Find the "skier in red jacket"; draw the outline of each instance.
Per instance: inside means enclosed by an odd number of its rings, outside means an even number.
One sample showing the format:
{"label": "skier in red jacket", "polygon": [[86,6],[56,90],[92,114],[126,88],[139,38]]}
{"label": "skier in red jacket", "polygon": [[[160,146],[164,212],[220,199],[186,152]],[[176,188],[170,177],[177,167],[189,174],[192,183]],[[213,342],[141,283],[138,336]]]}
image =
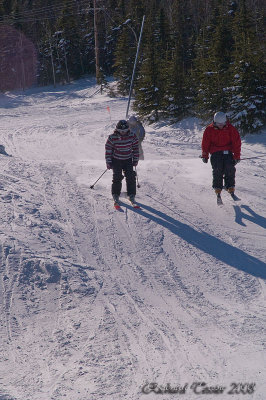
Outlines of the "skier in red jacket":
{"label": "skier in red jacket", "polygon": [[[223,186],[229,193],[233,194],[235,189],[235,174],[236,170],[235,165],[240,162],[241,142],[240,135],[236,128],[231,125],[228,121],[225,113],[221,112],[217,112],[214,116],[213,123],[211,124],[205,129],[202,140],[202,159],[204,163],[208,163],[209,154],[212,154],[210,159],[213,172],[213,187],[217,196],[221,193]],[[223,178],[224,180],[224,186],[223,183]]]}

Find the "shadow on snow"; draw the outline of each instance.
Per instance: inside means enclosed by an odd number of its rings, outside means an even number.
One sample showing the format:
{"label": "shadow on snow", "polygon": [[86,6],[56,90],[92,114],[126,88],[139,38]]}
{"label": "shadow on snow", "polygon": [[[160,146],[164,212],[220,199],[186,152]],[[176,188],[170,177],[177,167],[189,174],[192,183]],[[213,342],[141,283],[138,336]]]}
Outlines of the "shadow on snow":
{"label": "shadow on snow", "polygon": [[[216,259],[239,270],[259,278],[266,279],[266,263],[223,241],[205,232],[196,230],[192,227],[173,218],[162,212],[144,204],[137,202],[142,208],[135,210],[138,214],[159,224],[190,244],[202,251],[210,255]],[[133,208],[125,204],[126,208],[132,209]],[[263,224],[265,226],[265,220]]]}
{"label": "shadow on snow", "polygon": [[[243,219],[250,221],[257,225],[262,227],[262,228],[266,229],[266,218],[260,215],[253,211],[250,207],[246,205],[241,205],[243,206],[234,206],[235,214],[235,222],[243,226],[247,226],[246,225],[243,221]],[[243,212],[243,208],[247,212],[248,213]]]}

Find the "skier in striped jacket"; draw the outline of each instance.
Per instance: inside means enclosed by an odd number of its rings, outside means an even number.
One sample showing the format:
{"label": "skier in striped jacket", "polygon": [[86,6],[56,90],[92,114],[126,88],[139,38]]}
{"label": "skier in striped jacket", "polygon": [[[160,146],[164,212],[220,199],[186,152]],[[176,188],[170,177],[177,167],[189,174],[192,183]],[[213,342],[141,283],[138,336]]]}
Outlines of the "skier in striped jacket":
{"label": "skier in striped jacket", "polygon": [[137,136],[132,132],[130,131],[128,123],[124,120],[120,120],[117,124],[113,134],[109,135],[105,145],[105,154],[106,164],[108,169],[113,169],[112,194],[114,201],[117,202],[121,193],[123,175],[122,172],[123,171],[126,179],[127,193],[128,198],[132,201],[135,201],[136,189],[136,174],[133,168],[137,166],[139,159],[139,144]]}

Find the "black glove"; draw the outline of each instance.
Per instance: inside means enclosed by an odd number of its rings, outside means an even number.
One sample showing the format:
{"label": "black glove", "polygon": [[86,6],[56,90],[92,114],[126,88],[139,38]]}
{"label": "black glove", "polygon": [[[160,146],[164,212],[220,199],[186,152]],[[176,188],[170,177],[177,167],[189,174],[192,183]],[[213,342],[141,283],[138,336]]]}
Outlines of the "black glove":
{"label": "black glove", "polygon": [[111,163],[107,163],[106,165],[108,170],[112,169],[112,164]]}
{"label": "black glove", "polygon": [[133,167],[136,167],[138,165],[138,161],[133,161]]}
{"label": "black glove", "polygon": [[202,161],[205,163],[208,163],[208,158],[206,158],[202,157]]}
{"label": "black glove", "polygon": [[240,159],[235,159],[234,161],[234,165],[238,164],[240,161]]}

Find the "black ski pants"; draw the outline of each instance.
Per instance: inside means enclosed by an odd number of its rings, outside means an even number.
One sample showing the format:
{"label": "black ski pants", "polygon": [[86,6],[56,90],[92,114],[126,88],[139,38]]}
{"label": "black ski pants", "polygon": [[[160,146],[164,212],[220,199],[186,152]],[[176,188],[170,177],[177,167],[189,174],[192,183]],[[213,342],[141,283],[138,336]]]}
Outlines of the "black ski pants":
{"label": "black ski pants", "polygon": [[126,160],[121,160],[113,158],[112,161],[113,176],[112,187],[112,194],[121,195],[122,181],[124,177],[122,173],[123,170],[125,176],[127,189],[127,194],[128,196],[132,195],[136,196],[136,174],[134,170],[133,169],[132,159],[131,158]]}
{"label": "black ski pants", "polygon": [[213,183],[212,187],[215,189],[223,189],[223,178],[224,180],[224,185],[226,189],[230,188],[235,186],[235,174],[236,170],[232,153],[230,152],[225,155],[223,151],[219,151],[212,154],[210,159],[212,167],[213,173]]}

